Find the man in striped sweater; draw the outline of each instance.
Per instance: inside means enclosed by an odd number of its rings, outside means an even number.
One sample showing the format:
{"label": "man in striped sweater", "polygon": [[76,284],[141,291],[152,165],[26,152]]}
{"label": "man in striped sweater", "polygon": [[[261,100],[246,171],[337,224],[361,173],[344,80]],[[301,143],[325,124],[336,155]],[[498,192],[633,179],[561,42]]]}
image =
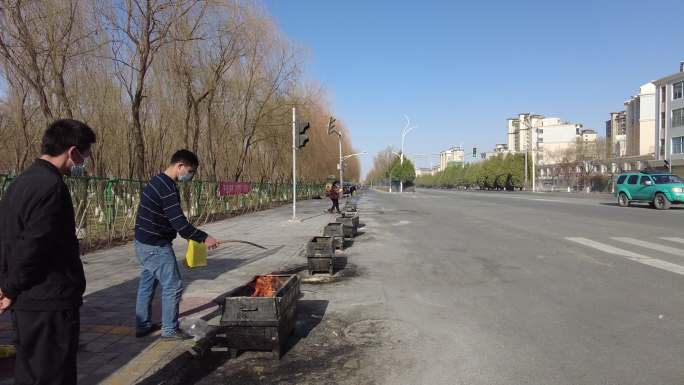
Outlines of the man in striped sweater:
{"label": "man in striped sweater", "polygon": [[182,211],[176,181],[191,181],[199,164],[197,156],[189,150],[179,150],[172,156],[170,164],[164,172],[151,178],[143,191],[137,213],[135,228],[135,248],[141,271],[136,306],[136,337],[144,337],[154,330],[150,317],[150,308],[157,282],[161,285],[162,313],[161,339],[183,339],[189,337],[178,329],[179,306],[183,287],[179,268],[171,243],[178,233],[183,238],[205,243],[209,250],[217,247],[218,241],[204,232],[194,227],[187,219]]}

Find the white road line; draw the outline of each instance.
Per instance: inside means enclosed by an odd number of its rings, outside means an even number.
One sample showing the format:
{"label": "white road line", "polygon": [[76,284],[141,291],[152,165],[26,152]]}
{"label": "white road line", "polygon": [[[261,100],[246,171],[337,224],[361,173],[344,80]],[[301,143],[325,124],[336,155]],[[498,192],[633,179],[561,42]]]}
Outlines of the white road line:
{"label": "white road line", "polygon": [[529,200],[535,201],[552,202],[563,202],[563,201],[552,199],[534,198],[530,199]]}
{"label": "white road line", "polygon": [[677,243],[681,243],[684,244],[684,238],[674,237],[663,237],[659,238],[668,241]]}
{"label": "white road line", "polygon": [[627,243],[638,246],[651,249],[665,253],[684,257],[684,250],[671,247],[659,244],[626,237],[613,237],[612,239],[622,242]]}
{"label": "white road line", "polygon": [[584,246],[593,248],[604,252],[610,254],[618,255],[630,260],[654,267],[672,272],[677,274],[684,275],[684,266],[653,258],[626,250],[615,247],[588,239],[579,237],[568,237],[564,239],[583,245]]}

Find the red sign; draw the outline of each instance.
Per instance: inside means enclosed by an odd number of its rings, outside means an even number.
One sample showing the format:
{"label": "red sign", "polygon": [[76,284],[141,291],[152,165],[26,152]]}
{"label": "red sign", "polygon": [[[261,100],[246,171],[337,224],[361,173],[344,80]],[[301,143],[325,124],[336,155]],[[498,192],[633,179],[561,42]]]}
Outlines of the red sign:
{"label": "red sign", "polygon": [[248,194],[251,190],[251,182],[220,182],[218,192],[220,196],[228,196],[235,195]]}

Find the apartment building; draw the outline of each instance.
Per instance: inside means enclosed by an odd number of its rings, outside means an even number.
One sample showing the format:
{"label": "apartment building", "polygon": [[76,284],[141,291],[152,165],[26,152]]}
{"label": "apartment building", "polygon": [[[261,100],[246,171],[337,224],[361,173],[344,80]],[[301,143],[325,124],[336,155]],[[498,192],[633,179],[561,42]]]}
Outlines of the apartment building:
{"label": "apartment building", "polygon": [[520,113],[517,117],[507,119],[508,137],[508,141],[507,146],[509,151],[516,153],[527,151],[533,147],[533,141],[534,132],[533,127],[537,127],[544,118],[544,116],[530,113]]}
{"label": "apartment building", "polygon": [[440,152],[440,165],[439,171],[443,171],[447,168],[449,164],[463,163],[465,159],[465,152],[462,146],[455,146]]}
{"label": "apartment building", "polygon": [[627,135],[626,116],[626,111],[622,111],[618,112],[610,112],[610,120],[606,121],[606,128],[605,132],[607,148],[607,152],[606,157],[611,158],[624,157],[627,153],[627,148],[626,139]]}
{"label": "apartment building", "polygon": [[649,82],[641,86],[638,94],[624,102],[626,122],[626,152],[623,156],[633,157],[640,156],[655,155],[655,98],[656,88],[655,84]]}
{"label": "apartment building", "polygon": [[673,172],[679,175],[684,175],[684,61],[680,63],[679,72],[653,82],[656,88],[656,94],[655,105],[656,103],[655,115],[657,118],[657,126],[655,138],[655,151],[657,155],[657,159],[661,161],[665,164],[669,163]]}

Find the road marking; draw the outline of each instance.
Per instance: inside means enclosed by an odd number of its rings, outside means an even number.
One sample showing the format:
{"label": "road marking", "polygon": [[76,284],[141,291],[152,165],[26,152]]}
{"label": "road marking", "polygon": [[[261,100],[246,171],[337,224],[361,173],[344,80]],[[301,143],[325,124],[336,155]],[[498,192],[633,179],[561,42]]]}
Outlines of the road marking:
{"label": "road marking", "polygon": [[684,275],[684,266],[657,259],[612,246],[585,238],[577,237],[566,237],[565,239],[579,244],[584,246],[593,248],[604,252],[610,254],[618,255],[630,260],[654,267],[672,272],[677,274]]}
{"label": "road marking", "polygon": [[534,198],[530,199],[528,199],[534,201],[551,202],[563,202],[563,201],[552,199]]}
{"label": "road marking", "polygon": [[677,243],[681,243],[684,244],[684,238],[672,237],[663,237],[659,238],[668,241]]}
{"label": "road marking", "polygon": [[665,253],[684,257],[684,250],[679,249],[655,243],[624,237],[613,237],[612,239],[622,242],[627,243],[638,246],[655,250]]}
{"label": "road marking", "polygon": [[[574,196],[562,197],[558,199],[546,198],[538,198],[533,196],[517,195],[510,195],[504,192],[499,193],[493,192],[488,193],[482,192],[473,192],[450,190],[433,190],[427,191],[423,189],[420,192],[429,194],[433,196],[440,194],[444,195],[449,194],[456,195],[461,194],[464,196],[470,196],[487,198],[491,197],[495,198],[510,199],[517,199],[531,201],[538,201],[555,203],[579,205],[595,205],[606,201],[607,199],[596,200],[592,198],[572,197]],[[543,195],[545,193],[538,193],[539,195]]]}

